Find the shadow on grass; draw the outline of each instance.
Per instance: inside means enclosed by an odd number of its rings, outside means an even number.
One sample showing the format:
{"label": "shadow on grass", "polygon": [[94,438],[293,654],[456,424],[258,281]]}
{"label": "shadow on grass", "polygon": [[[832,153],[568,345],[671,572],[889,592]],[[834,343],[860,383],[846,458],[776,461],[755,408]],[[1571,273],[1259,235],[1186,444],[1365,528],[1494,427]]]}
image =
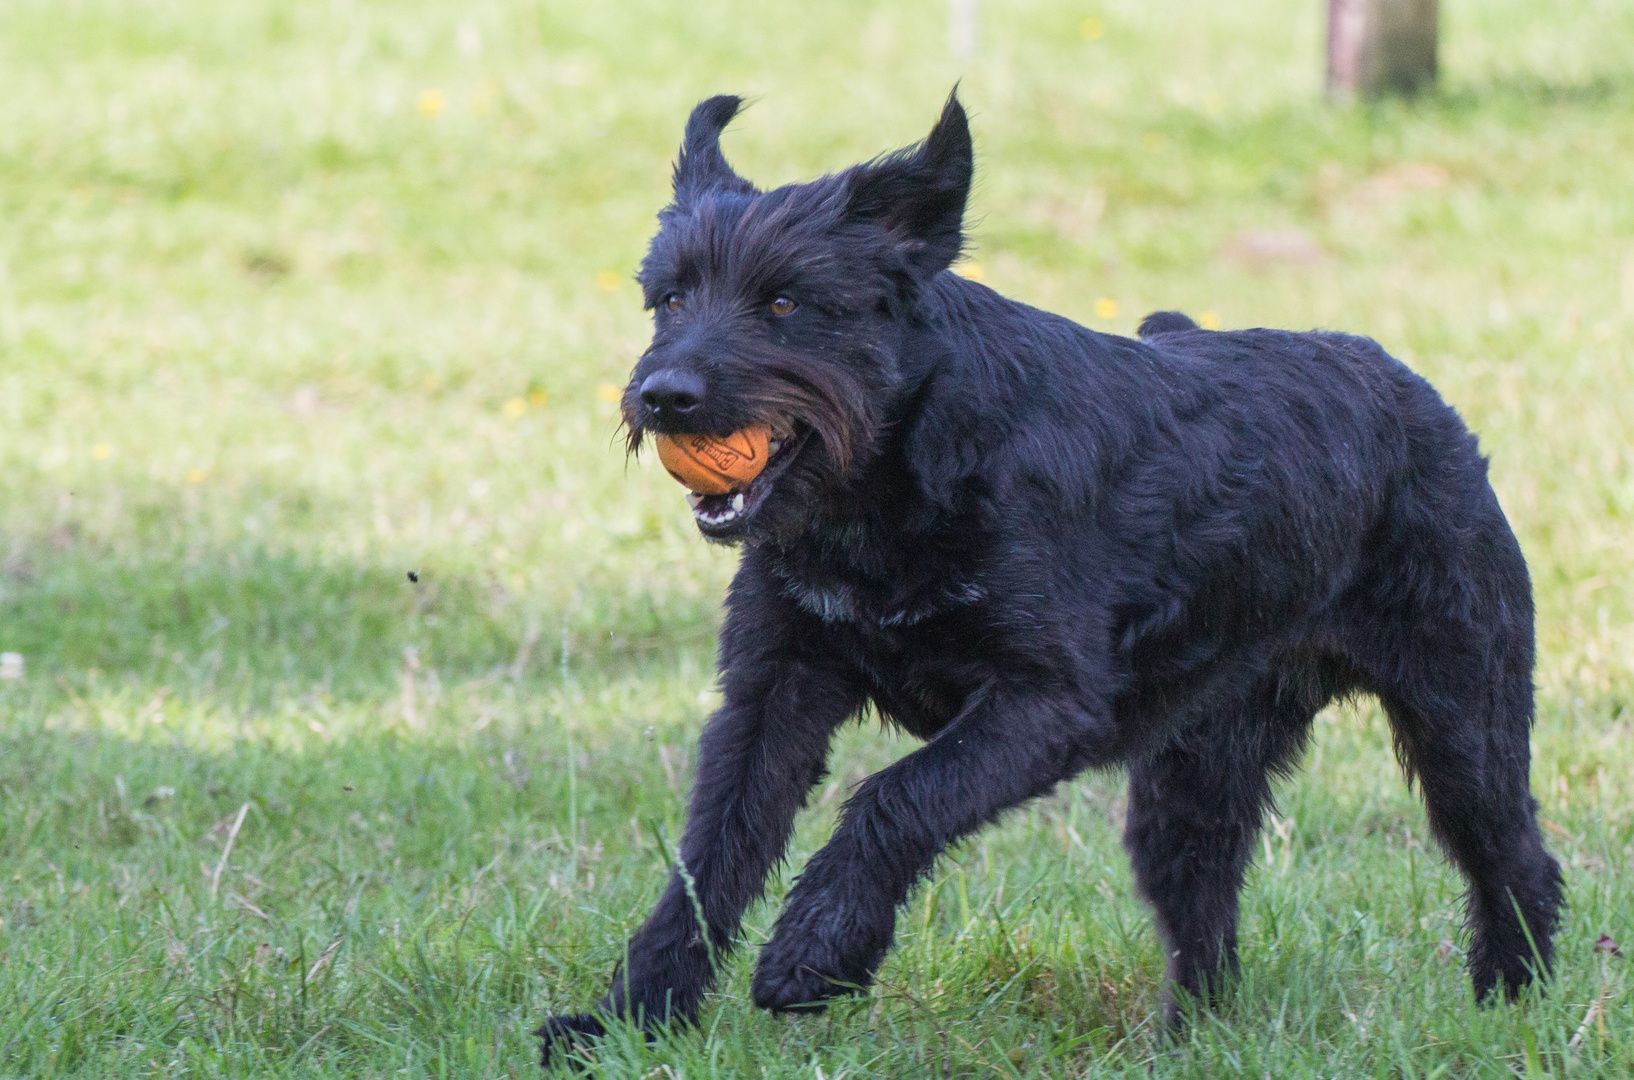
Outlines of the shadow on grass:
{"label": "shadow on grass", "polygon": [[1602,105],[1622,99],[1634,99],[1634,72],[1601,73],[1581,80],[1557,81],[1533,73],[1517,72],[1469,82],[1444,83],[1428,100],[1449,109],[1464,112],[1491,105],[1495,100],[1540,107]]}
{"label": "shadow on grass", "polygon": [[252,549],[154,556],[131,562],[77,550],[13,560],[0,569],[0,648],[24,654],[30,676],[84,693],[100,681],[146,686],[255,711],[273,708],[283,694],[315,692],[340,701],[377,698],[397,691],[406,672],[436,672],[440,680],[518,678],[554,670],[566,648],[580,665],[623,667],[657,653],[708,646],[718,620],[717,598],[665,599],[665,611],[604,597],[581,598],[565,610],[478,576],[417,572],[413,581],[405,568],[318,561]]}

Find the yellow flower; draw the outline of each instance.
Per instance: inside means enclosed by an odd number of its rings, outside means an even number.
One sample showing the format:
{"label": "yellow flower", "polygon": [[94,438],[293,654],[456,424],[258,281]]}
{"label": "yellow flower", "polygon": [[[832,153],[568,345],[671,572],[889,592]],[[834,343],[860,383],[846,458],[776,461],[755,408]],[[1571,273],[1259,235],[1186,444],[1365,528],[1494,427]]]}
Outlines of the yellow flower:
{"label": "yellow flower", "polygon": [[957,274],[969,280],[980,282],[984,280],[984,273],[981,265],[973,262],[962,264],[954,269]]}
{"label": "yellow flower", "polygon": [[440,89],[429,88],[422,91],[417,97],[417,107],[420,113],[429,118],[435,118],[443,110],[445,103],[445,96]]}
{"label": "yellow flower", "polygon": [[1093,16],[1084,19],[1080,24],[1079,30],[1082,37],[1086,40],[1098,40],[1105,35],[1105,25],[1102,19]]}
{"label": "yellow flower", "polygon": [[525,413],[527,405],[523,398],[515,397],[506,401],[503,406],[503,414],[510,419],[517,419]]}
{"label": "yellow flower", "polygon": [[187,471],[185,478],[187,484],[201,484],[205,478],[205,474],[203,470],[195,468]]}
{"label": "yellow flower", "polygon": [[1142,137],[1143,148],[1149,153],[1156,154],[1163,152],[1166,147],[1168,139],[1163,135],[1156,133],[1148,133]]}
{"label": "yellow flower", "polygon": [[111,456],[112,452],[111,446],[105,443],[98,443],[93,446],[92,451],[92,455],[95,460],[102,461],[108,460]]}
{"label": "yellow flower", "polygon": [[610,383],[603,383],[598,388],[598,396],[603,402],[616,403],[620,401],[622,396],[622,389],[617,385]]}
{"label": "yellow flower", "polygon": [[530,391],[527,398],[528,404],[535,408],[542,408],[547,404],[548,398],[547,392],[541,388],[537,388]]}
{"label": "yellow flower", "polygon": [[621,275],[611,270],[604,270],[597,273],[595,279],[597,287],[603,291],[612,292],[619,290],[622,280]]}
{"label": "yellow flower", "polygon": [[1115,299],[1108,297],[1102,297],[1095,302],[1094,311],[1099,318],[1106,319],[1111,319],[1117,316],[1120,307]]}
{"label": "yellow flower", "polygon": [[1205,330],[1219,330],[1221,325],[1219,315],[1212,311],[1206,311],[1199,314],[1198,321],[1198,325]]}

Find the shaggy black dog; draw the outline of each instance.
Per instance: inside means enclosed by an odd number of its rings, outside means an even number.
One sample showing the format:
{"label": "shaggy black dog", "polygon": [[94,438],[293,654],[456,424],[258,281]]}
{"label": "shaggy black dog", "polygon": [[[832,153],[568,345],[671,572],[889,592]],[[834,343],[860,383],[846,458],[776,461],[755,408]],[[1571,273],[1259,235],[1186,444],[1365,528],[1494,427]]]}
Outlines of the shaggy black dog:
{"label": "shaggy black dog", "polygon": [[652,1025],[694,1016],[744,913],[782,857],[797,810],[822,776],[834,731],[868,705],[927,744],[857,787],[832,837],[794,884],[752,979],[756,1004],[783,1011],[868,985],[892,942],[895,913],[946,846],[1088,768],[1126,766],[1131,776],[1125,844],[1163,935],[1173,987],[1205,1001],[1235,967],[1238,895],[1275,776],[1298,763],[1314,714],[1336,696],[1372,692],[1387,709],[1401,763],[1420,786],[1435,835],[1468,879],[1469,968],[1478,994],[1518,988],[1548,965],[1563,883],[1539,835],[1528,785],[1534,643],[1529,575],[1470,432],[1427,383],[1368,339],[1330,333],[1206,332],[1176,312],[1150,316],[1138,341],[1096,333],[952,274],[973,167],[967,116],[953,97],[924,143],[813,182],[763,192],[731,171],[717,140],[741,102],[723,95],[693,111],[674,173],[674,196],[638,275],[656,328],[622,401],[632,452],[650,432],[726,434],[762,422],[777,436],[767,469],[738,492],[694,499],[695,521],[708,539],[744,546],[719,647],[724,704],[706,725],[678,868],[595,1011],[546,1021],[544,1045],[598,1032],[612,1015]]}

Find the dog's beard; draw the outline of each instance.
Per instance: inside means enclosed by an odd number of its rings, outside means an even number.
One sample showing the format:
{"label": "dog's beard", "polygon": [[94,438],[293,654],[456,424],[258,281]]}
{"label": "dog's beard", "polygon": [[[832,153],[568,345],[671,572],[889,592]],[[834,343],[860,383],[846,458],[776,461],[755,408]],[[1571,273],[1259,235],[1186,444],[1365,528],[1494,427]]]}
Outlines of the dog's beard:
{"label": "dog's beard", "polygon": [[[708,539],[729,543],[747,539],[787,537],[819,510],[826,493],[842,485],[853,471],[872,456],[883,430],[883,406],[895,392],[894,366],[880,361],[862,349],[845,364],[826,359],[815,362],[794,353],[727,362],[719,375],[721,407],[712,411],[732,430],[760,423],[770,428],[777,446],[761,475],[721,495],[688,494],[697,524]],[[633,379],[624,396],[623,409],[627,452],[637,455],[648,435],[660,433],[651,412],[640,401],[638,380]]]}

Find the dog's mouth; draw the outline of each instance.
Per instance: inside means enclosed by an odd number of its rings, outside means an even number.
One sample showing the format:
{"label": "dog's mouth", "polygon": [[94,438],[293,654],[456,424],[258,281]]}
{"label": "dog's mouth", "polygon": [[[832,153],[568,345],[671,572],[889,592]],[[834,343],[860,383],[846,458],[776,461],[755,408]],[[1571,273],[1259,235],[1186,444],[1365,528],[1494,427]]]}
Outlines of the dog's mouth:
{"label": "dog's mouth", "polygon": [[705,495],[689,491],[686,497],[692,508],[695,521],[706,536],[723,537],[736,534],[764,503],[778,478],[787,470],[810,437],[810,428],[789,435],[772,439],[768,448],[770,452],[766,466],[755,478],[742,486],[722,494]]}

